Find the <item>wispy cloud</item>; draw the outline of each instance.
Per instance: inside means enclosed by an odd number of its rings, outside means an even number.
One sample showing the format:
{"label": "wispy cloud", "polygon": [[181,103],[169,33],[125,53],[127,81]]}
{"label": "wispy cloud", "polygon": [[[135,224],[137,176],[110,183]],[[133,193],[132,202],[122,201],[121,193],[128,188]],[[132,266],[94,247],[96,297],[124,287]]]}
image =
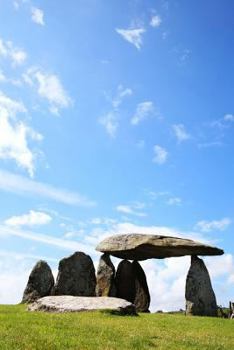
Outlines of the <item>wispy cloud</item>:
{"label": "wispy cloud", "polygon": [[182,203],[182,199],[179,197],[171,197],[167,200],[167,204],[171,206],[177,206],[181,204]]}
{"label": "wispy cloud", "polygon": [[108,135],[113,138],[115,137],[119,126],[119,108],[121,105],[125,97],[131,96],[133,92],[130,88],[125,88],[121,85],[119,85],[117,89],[117,92],[115,96],[110,100],[112,109],[99,119],[99,123],[104,127]]}
{"label": "wispy cloud", "polygon": [[43,197],[52,200],[66,204],[70,205],[85,206],[89,207],[94,205],[96,203],[79,194],[75,192],[71,192],[66,190],[57,188],[51,185],[39,182],[34,181],[22,176],[17,175],[8,171],[0,170],[0,189],[4,191],[10,192],[21,195],[26,195]]}
{"label": "wispy cloud", "polygon": [[89,253],[91,249],[91,247],[73,240],[67,240],[60,238],[54,237],[50,235],[35,233],[35,232],[23,230],[15,228],[11,228],[8,226],[4,225],[0,225],[0,236],[14,236],[22,238],[28,240],[39,242],[61,248],[61,249],[73,251],[84,251]]}
{"label": "wispy cloud", "polygon": [[14,45],[12,41],[4,41],[4,40],[0,38],[0,57],[2,57],[6,59],[9,59],[13,66],[16,66],[21,65],[25,62],[27,58],[27,54],[23,49],[18,47]]}
{"label": "wispy cloud", "polygon": [[44,14],[43,10],[40,9],[35,7],[32,7],[31,10],[31,18],[33,22],[42,26],[46,25],[45,24],[44,19]]}
{"label": "wispy cloud", "polygon": [[33,176],[35,169],[35,164],[36,154],[30,149],[29,144],[29,140],[39,141],[42,140],[42,135],[38,133],[21,120],[17,119],[17,115],[20,113],[26,113],[26,108],[22,102],[16,101],[12,99],[0,92],[0,159],[12,159],[16,161],[17,165],[27,170],[31,177]]}
{"label": "wispy cloud", "polygon": [[66,90],[64,88],[58,76],[54,74],[49,73],[42,71],[40,68],[32,67],[27,70],[27,72],[23,74],[23,78],[26,83],[30,86],[35,87],[39,96],[47,100],[49,104],[49,108],[51,113],[58,115],[62,108],[68,108],[72,103],[72,101]]}
{"label": "wispy cloud", "polygon": [[133,125],[137,125],[144,120],[151,116],[154,111],[154,105],[152,101],[144,101],[146,102],[139,103],[137,106],[136,111],[134,115],[131,120],[131,124]]}
{"label": "wispy cloud", "polygon": [[120,212],[124,214],[132,215],[140,217],[144,217],[148,215],[144,212],[141,210],[145,208],[145,204],[140,202],[134,202],[134,203],[126,205],[127,204],[123,204],[116,206],[116,211]]}
{"label": "wispy cloud", "polygon": [[205,221],[207,220],[204,220],[200,221],[195,225],[195,229],[199,230],[203,232],[218,231],[223,231],[229,227],[232,222],[230,218],[224,218],[220,220]]}
{"label": "wispy cloud", "polygon": [[158,15],[154,15],[152,17],[151,16],[150,25],[155,28],[160,26],[162,22],[162,20],[160,16]]}
{"label": "wispy cloud", "polygon": [[191,136],[186,130],[184,125],[182,124],[175,124],[171,126],[173,127],[172,128],[174,133],[176,137],[178,142],[180,143],[187,140],[191,138]]}
{"label": "wispy cloud", "polygon": [[210,142],[206,142],[200,143],[198,145],[199,150],[200,149],[214,147],[218,147],[223,146],[223,143],[220,141],[214,141]]}
{"label": "wispy cloud", "polygon": [[17,216],[13,216],[5,220],[5,224],[9,226],[17,227],[24,226],[30,226],[45,225],[50,223],[52,219],[52,217],[46,213],[39,211],[30,210],[29,213]]}
{"label": "wispy cloud", "polygon": [[221,118],[214,120],[210,123],[209,122],[209,126],[218,128],[222,130],[225,129],[229,128],[234,122],[234,115],[229,113],[227,114],[226,114]]}
{"label": "wispy cloud", "polygon": [[139,50],[140,50],[142,45],[143,45],[143,41],[142,37],[145,32],[145,29],[143,28],[124,29],[120,29],[116,28],[116,32],[121,35],[124,39],[133,45]]}
{"label": "wispy cloud", "polygon": [[161,165],[165,163],[167,161],[168,157],[168,153],[166,149],[158,145],[155,145],[153,148],[154,155],[153,160],[153,162],[158,164]]}

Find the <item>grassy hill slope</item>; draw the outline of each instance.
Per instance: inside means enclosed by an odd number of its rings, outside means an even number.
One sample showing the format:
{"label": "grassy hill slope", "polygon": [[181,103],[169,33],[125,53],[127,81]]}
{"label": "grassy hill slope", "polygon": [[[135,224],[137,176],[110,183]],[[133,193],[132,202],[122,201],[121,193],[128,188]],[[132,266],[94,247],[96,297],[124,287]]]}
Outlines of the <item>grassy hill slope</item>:
{"label": "grassy hill slope", "polygon": [[187,317],[183,315],[155,314],[141,314],[138,316],[121,316],[111,315],[107,313],[95,312],[61,314],[35,313],[27,312],[25,305],[10,306],[2,305],[0,308],[0,350],[45,350],[55,349],[100,350],[143,350],[147,349],[168,350],[183,350],[187,349],[196,350],[234,350],[234,321],[219,318]]}

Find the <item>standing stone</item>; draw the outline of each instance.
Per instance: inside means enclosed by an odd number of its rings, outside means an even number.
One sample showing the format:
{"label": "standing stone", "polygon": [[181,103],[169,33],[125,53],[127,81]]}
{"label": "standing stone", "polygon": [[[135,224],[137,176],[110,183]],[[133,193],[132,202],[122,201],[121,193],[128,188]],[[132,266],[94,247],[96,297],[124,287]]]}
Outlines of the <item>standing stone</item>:
{"label": "standing stone", "polygon": [[91,260],[90,256],[82,252],[77,252],[67,258],[62,259],[59,263],[59,270],[55,286],[52,294],[57,295],[85,296],[95,296],[96,279],[95,275],[95,271],[92,259]]}
{"label": "standing stone", "polygon": [[42,261],[38,261],[30,273],[27,285],[24,291],[22,302],[28,303],[33,302],[40,298],[45,296],[49,296],[54,285],[54,278],[51,269],[47,263],[47,262],[40,260]]}
{"label": "standing stone", "polygon": [[216,299],[211,283],[208,271],[202,259],[200,259],[196,256],[191,256],[191,265],[187,276],[186,283],[186,290],[185,294],[186,302],[186,315],[212,316],[217,316],[217,308]]}
{"label": "standing stone", "polygon": [[97,272],[96,296],[106,296],[115,297],[116,295],[116,290],[114,278],[115,278],[115,268],[112,262],[111,261],[109,254],[103,254],[100,258],[98,267]]}
{"label": "standing stone", "polygon": [[132,303],[134,302],[136,292],[135,285],[135,280],[133,268],[132,264],[127,260],[122,260],[119,264],[117,269],[115,283],[116,283],[117,293],[117,297],[120,298],[124,299]]}
{"label": "standing stone", "polygon": [[134,276],[135,276],[135,295],[134,302],[133,302],[138,312],[149,312],[150,298],[149,290],[148,288],[146,276],[143,269],[140,264],[136,261],[135,260],[132,264]]}

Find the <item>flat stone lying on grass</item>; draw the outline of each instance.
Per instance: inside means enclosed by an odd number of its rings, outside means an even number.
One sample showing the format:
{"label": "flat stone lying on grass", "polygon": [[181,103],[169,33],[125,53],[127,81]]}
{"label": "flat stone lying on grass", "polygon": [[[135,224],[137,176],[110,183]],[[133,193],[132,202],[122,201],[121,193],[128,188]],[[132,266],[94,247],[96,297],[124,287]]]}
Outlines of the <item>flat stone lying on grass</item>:
{"label": "flat stone lying on grass", "polygon": [[77,297],[64,295],[62,296],[50,296],[39,299],[34,303],[29,305],[28,308],[29,311],[41,311],[62,313],[67,312],[95,311],[98,310],[108,310],[123,315],[135,315],[136,313],[135,307],[133,304],[122,299],[111,297]]}
{"label": "flat stone lying on grass", "polygon": [[170,257],[177,257],[187,255],[221,255],[224,253],[221,249],[188,239],[167,236],[143,234],[124,234],[120,235],[116,235],[108,237],[98,244],[95,250],[106,253],[122,259],[135,260],[143,260],[152,258],[156,258],[160,259]]}

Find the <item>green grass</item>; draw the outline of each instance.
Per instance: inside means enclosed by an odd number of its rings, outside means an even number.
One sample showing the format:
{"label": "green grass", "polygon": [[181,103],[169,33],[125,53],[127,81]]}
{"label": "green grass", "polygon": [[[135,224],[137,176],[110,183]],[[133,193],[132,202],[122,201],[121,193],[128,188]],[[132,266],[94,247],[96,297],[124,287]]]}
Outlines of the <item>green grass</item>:
{"label": "green grass", "polygon": [[192,317],[187,317],[183,315],[161,314],[141,314],[138,316],[119,316],[106,313],[96,312],[56,314],[52,314],[40,312],[26,312],[26,305],[6,306],[2,305],[0,308],[0,350],[48,350],[52,349],[101,350],[143,350],[147,349],[168,350],[182,350],[186,349],[197,350],[234,350],[234,321],[218,318]]}

